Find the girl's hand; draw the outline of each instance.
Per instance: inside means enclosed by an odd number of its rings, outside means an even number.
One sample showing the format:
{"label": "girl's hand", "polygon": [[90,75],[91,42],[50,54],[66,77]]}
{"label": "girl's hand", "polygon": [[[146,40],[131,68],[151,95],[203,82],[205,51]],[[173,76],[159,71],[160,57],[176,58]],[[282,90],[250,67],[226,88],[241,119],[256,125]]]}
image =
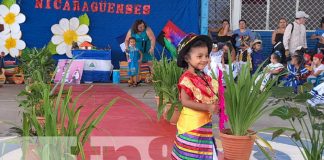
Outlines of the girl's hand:
{"label": "girl's hand", "polygon": [[150,48],[149,52],[150,54],[154,54],[154,48]]}
{"label": "girl's hand", "polygon": [[218,114],[219,112],[219,108],[218,104],[210,104],[209,103],[208,108],[209,113],[214,114]]}

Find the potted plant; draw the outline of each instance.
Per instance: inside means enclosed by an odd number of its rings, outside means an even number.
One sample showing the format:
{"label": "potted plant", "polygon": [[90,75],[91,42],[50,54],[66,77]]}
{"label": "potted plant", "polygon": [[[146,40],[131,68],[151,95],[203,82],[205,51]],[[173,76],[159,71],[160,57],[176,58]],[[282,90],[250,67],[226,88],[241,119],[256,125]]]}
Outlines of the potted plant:
{"label": "potted plant", "polygon": [[[264,104],[271,94],[271,90],[270,89],[277,80],[277,78],[269,80],[267,85],[261,92],[260,88],[262,80],[256,81],[257,77],[260,73],[260,69],[263,64],[259,67],[255,73],[251,76],[249,63],[243,65],[240,71],[239,76],[236,81],[233,75],[232,63],[230,59],[229,71],[228,75],[225,71],[224,76],[226,84],[225,94],[226,112],[228,116],[228,122],[229,128],[220,131],[220,137],[222,141],[222,147],[223,145],[225,159],[233,159],[248,160],[250,156],[254,142],[260,147],[262,146],[256,141],[256,132],[252,130],[254,123],[264,114],[269,110]],[[265,153],[264,147],[260,149]],[[269,155],[265,155],[270,159]],[[229,55],[230,58],[230,52]]]}
{"label": "potted plant", "polygon": [[23,74],[26,81],[24,82],[30,83],[34,80],[32,79],[33,71],[37,71],[41,73],[42,77],[42,81],[45,83],[50,83],[52,76],[51,78],[51,73],[55,70],[55,66],[54,61],[52,58],[52,54],[49,51],[47,47],[44,47],[39,49],[35,48],[31,49],[27,48],[23,50],[21,57],[19,59],[19,67]]}
{"label": "potted plant", "polygon": [[324,150],[324,112],[320,106],[316,107],[312,107],[306,104],[306,99],[313,97],[305,91],[309,91],[311,87],[304,85],[298,90],[298,94],[292,95],[293,88],[283,87],[278,87],[274,88],[275,96],[278,100],[278,104],[283,104],[274,110],[270,115],[281,119],[290,123],[289,127],[273,127],[264,130],[273,130],[272,140],[278,137],[283,134],[290,138],[293,143],[297,146],[300,152],[305,160],[321,160],[324,158],[323,154]]}
{"label": "potted plant", "polygon": [[159,118],[162,114],[171,124],[176,124],[177,121],[180,115],[180,111],[182,110],[182,105],[179,99],[179,95],[178,86],[177,88],[178,81],[183,71],[182,68],[178,68],[176,61],[172,60],[168,60],[167,58],[163,57],[160,61],[161,64],[160,73],[161,74],[160,79],[159,97],[158,116]]}

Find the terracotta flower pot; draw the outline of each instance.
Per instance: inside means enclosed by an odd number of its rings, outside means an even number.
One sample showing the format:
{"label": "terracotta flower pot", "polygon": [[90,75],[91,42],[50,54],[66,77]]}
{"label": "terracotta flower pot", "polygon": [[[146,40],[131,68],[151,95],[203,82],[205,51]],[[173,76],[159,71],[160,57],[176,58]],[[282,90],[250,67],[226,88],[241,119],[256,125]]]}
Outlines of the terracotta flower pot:
{"label": "terracotta flower pot", "polygon": [[[230,160],[249,160],[252,150],[253,145],[256,138],[255,134],[254,134],[247,136],[236,136],[229,134],[231,133],[230,129],[226,129],[220,132],[220,139],[221,139],[224,152],[224,155],[225,159]],[[249,130],[250,134],[254,132]]]}
{"label": "terracotta flower pot", "polygon": [[[175,107],[174,112],[170,120],[168,120],[170,123],[170,124],[175,125],[176,125],[180,115],[180,113],[177,107]],[[163,113],[163,117],[167,120],[167,115],[169,110],[170,110],[171,106],[171,104],[167,104],[165,108]]]}

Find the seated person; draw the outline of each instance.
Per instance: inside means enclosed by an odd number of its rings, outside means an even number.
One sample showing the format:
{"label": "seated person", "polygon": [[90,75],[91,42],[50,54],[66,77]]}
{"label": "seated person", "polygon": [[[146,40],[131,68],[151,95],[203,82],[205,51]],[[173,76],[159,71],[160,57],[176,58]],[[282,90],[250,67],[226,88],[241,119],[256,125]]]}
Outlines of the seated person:
{"label": "seated person", "polygon": [[314,55],[313,58],[312,71],[310,75],[307,79],[308,82],[310,83],[315,84],[317,80],[324,70],[324,64],[322,64],[323,56],[323,54],[322,53],[318,53]]}
{"label": "seated person", "polygon": [[289,74],[282,79],[285,81],[284,85],[288,87],[292,87],[294,88],[294,92],[297,93],[298,84],[299,85],[301,85],[305,83],[307,78],[309,74],[309,71],[305,68],[303,64],[303,60],[301,56],[297,55],[293,55],[291,58],[291,63],[287,65],[288,73]]}
{"label": "seated person", "polygon": [[278,51],[277,51],[271,54],[270,62],[272,62],[269,64],[264,68],[262,73],[257,77],[256,82],[257,82],[262,78],[263,78],[260,89],[262,92],[263,90],[266,86],[268,81],[274,76],[272,75],[277,75],[284,70],[284,66],[280,63],[281,61],[282,54]]}
{"label": "seated person", "polygon": [[312,70],[312,66],[311,55],[307,53],[305,53],[304,56],[305,68],[311,72]]}
{"label": "seated person", "polygon": [[[226,71],[229,75],[229,58],[231,58],[232,63],[232,67],[233,73],[234,78],[237,77],[238,74],[240,69],[239,67],[240,67],[238,62],[236,60],[236,55],[234,47],[233,47],[231,42],[227,42],[223,47],[222,49],[223,51],[222,64],[223,68],[222,66],[223,71]],[[231,57],[228,57],[228,53],[230,52]]]}
{"label": "seated person", "polygon": [[262,41],[257,39],[252,43],[252,50],[249,52],[251,52],[252,66],[252,74],[256,71],[259,66],[266,60],[266,56],[262,53]]}
{"label": "seated person", "polygon": [[218,74],[218,70],[222,70],[222,64],[223,50],[218,50],[218,46],[217,44],[213,44],[211,53],[210,54],[210,60],[208,64],[205,68],[204,71],[207,75],[211,76],[212,75],[212,71],[216,74]]}
{"label": "seated person", "polygon": [[313,107],[317,106],[318,105],[324,104],[324,82],[321,83],[312,89],[310,93],[313,97],[313,98],[307,100],[307,104],[308,103]]}

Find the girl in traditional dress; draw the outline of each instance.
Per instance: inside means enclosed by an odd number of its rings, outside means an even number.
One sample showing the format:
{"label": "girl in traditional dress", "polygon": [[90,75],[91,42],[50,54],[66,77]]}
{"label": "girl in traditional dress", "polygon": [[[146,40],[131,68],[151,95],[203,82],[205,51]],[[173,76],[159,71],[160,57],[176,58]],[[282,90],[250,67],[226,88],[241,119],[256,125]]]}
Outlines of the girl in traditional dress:
{"label": "girl in traditional dress", "polygon": [[280,51],[275,51],[275,52],[271,54],[270,61],[271,63],[266,66],[263,70],[262,74],[261,74],[257,77],[256,82],[258,82],[262,77],[263,79],[260,88],[261,92],[265,88],[268,82],[272,77],[272,76],[277,75],[281,72],[282,72],[284,68],[283,64],[280,63],[282,55]]}
{"label": "girl in traditional dress", "polygon": [[177,62],[178,66],[184,68],[185,71],[179,80],[178,87],[180,93],[179,97],[183,106],[177,125],[177,133],[171,157],[174,160],[186,159],[213,160],[217,159],[217,150],[212,131],[212,121],[211,116],[214,114],[219,114],[220,118],[220,129],[224,129],[224,123],[227,118],[224,111],[224,88],[222,88],[221,78],[217,80],[213,79],[202,72],[208,63],[209,59],[209,54],[212,48],[212,44],[211,39],[207,36],[201,35],[189,34],[182,40],[178,46],[178,52],[179,54]]}

